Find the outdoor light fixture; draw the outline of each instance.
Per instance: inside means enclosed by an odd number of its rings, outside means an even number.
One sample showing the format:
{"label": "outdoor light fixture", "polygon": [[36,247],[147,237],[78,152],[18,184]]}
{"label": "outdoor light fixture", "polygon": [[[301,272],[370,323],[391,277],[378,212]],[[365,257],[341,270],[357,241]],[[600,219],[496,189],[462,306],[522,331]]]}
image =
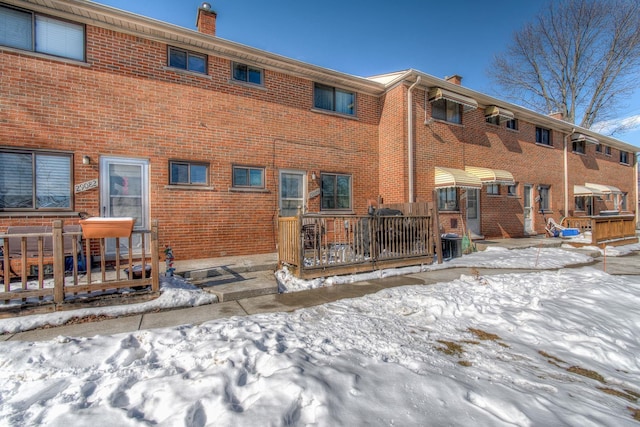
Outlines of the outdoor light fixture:
{"label": "outdoor light fixture", "polygon": [[312,172],[312,180],[315,180],[316,178],[316,173],[314,172]]}
{"label": "outdoor light fixture", "polygon": [[85,165],[90,165],[91,161],[89,156],[88,155],[84,155],[82,159],[82,163]]}

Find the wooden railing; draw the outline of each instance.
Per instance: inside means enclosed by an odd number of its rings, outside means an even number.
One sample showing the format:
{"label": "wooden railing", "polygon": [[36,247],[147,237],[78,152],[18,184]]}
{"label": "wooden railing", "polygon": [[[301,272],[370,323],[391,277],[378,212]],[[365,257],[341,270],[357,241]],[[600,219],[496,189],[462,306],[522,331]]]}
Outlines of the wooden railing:
{"label": "wooden railing", "polygon": [[570,217],[563,218],[561,225],[571,228],[576,228],[583,232],[591,232],[591,245],[600,246],[611,245],[611,246],[631,244],[638,242],[635,226],[635,216],[631,215],[617,215],[615,216]]}
{"label": "wooden railing", "polygon": [[[85,239],[86,273],[80,270],[80,241],[81,231],[63,231],[63,221],[54,219],[51,233],[0,234],[3,245],[3,290],[0,294],[0,306],[31,305],[53,304],[54,310],[60,305],[82,299],[114,293],[123,288],[141,288],[150,287],[151,293],[157,293],[159,289],[158,223],[155,219],[150,230],[134,230],[133,234],[140,234],[141,244],[140,253],[134,253],[131,236],[129,237],[128,254],[122,257],[120,246],[120,239],[116,239],[116,254],[113,269],[111,265],[107,266],[105,254],[105,239]],[[11,240],[19,239],[21,244],[21,255],[13,260],[19,263],[19,282],[11,277],[12,267],[9,246]],[[100,278],[95,281],[91,269],[90,254],[98,248],[100,255]],[[66,257],[72,259],[70,271],[65,272],[65,264],[70,264],[65,260],[64,239],[72,239],[73,255]],[[27,239],[36,239],[38,248],[34,259],[27,256]],[[52,239],[53,246],[52,255],[45,254],[43,250],[44,239]],[[29,264],[37,266],[37,277],[30,276],[27,268]],[[45,261],[52,263],[52,275],[45,275]],[[135,278],[137,272],[134,268],[134,259],[141,267],[140,279]],[[121,271],[123,258],[127,264],[127,275]],[[149,247],[149,253],[145,253],[145,247]],[[94,246],[93,240],[99,240]]]}
{"label": "wooden railing", "polygon": [[279,264],[288,266],[294,275],[303,278],[313,278],[328,275],[347,274],[433,262],[437,238],[431,215],[384,216],[372,215],[360,216],[354,215],[334,216],[307,214],[294,217],[281,217],[278,222],[278,250]]}

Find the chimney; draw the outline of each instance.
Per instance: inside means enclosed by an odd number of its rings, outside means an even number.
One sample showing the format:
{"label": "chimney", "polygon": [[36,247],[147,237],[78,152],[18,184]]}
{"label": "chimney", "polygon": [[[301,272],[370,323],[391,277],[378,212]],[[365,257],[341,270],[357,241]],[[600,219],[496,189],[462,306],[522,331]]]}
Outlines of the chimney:
{"label": "chimney", "polygon": [[446,77],[445,76],[445,80],[449,82],[460,86],[461,85],[462,77],[458,75],[454,75]]}
{"label": "chimney", "polygon": [[548,115],[550,117],[559,120],[564,120],[564,115],[562,112],[558,111],[559,112],[553,112]]}
{"label": "chimney", "polygon": [[199,7],[198,12],[196,25],[199,32],[202,33],[213,36],[215,36],[216,30],[216,19],[217,15],[216,12],[211,9],[211,4],[206,2],[205,2]]}

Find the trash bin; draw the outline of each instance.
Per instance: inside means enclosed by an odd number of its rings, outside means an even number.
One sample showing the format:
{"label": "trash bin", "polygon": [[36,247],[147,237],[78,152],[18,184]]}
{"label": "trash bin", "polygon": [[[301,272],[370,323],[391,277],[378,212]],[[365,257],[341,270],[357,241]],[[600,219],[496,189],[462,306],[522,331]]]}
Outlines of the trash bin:
{"label": "trash bin", "polygon": [[441,236],[442,246],[443,259],[456,258],[462,256],[462,238],[456,234],[446,234]]}

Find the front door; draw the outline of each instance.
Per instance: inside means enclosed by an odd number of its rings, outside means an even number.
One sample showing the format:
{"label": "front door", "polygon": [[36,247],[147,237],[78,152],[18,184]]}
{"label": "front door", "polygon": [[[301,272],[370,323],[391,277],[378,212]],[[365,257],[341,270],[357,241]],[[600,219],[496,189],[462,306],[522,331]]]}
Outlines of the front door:
{"label": "front door", "polygon": [[479,194],[479,189],[466,189],[466,212],[467,224],[466,224],[468,231],[470,231],[472,235],[476,237],[481,235],[480,230],[480,217]]}
{"label": "front door", "polygon": [[533,186],[531,185],[524,185],[524,234],[534,234],[533,223],[533,208],[532,204]]}
{"label": "front door", "polygon": [[285,170],[281,170],[279,176],[279,198],[280,216],[287,217],[297,216],[299,207],[304,213],[305,207],[305,195],[306,175],[304,171]]}
{"label": "front door", "polygon": [[[149,224],[149,165],[148,160],[110,157],[101,157],[100,161],[101,216],[106,217],[132,217],[136,219],[134,230],[149,230]],[[115,239],[106,239],[106,250],[108,255],[115,255]],[[142,241],[140,233],[134,233],[132,242],[134,250],[142,247]],[[128,253],[128,239],[120,239],[121,253]]]}

